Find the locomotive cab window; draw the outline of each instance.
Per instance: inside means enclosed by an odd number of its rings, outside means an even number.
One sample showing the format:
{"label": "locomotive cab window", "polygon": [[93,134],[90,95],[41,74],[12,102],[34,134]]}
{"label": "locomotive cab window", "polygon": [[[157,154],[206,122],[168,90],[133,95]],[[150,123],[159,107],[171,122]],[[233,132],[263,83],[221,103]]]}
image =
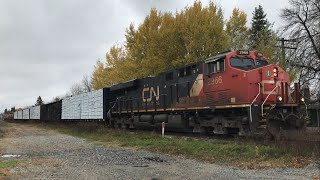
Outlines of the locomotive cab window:
{"label": "locomotive cab window", "polygon": [[225,63],[224,59],[219,59],[219,60],[208,63],[208,72],[209,74],[214,73],[222,72],[225,71]]}

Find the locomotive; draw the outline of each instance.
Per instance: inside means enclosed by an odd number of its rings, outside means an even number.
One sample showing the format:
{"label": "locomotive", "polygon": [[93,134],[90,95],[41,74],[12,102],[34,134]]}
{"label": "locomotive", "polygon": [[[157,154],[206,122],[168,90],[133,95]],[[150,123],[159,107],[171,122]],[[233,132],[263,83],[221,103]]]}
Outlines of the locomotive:
{"label": "locomotive", "polygon": [[163,121],[167,124],[166,128],[173,131],[183,131],[202,132],[218,134],[229,134],[236,133],[240,135],[261,134],[269,133],[274,136],[278,134],[281,129],[301,129],[304,125],[304,119],[299,106],[301,100],[304,101],[299,92],[299,88],[297,84],[294,85],[294,92],[291,94],[289,75],[281,68],[277,65],[273,64],[269,64],[267,59],[260,53],[254,51],[238,50],[240,51],[225,52],[209,58],[201,62],[170,70],[162,73],[157,76],[135,80],[113,86],[109,90],[116,95],[116,100],[110,103],[110,110],[108,115],[109,123],[115,126],[119,126],[131,128],[136,127],[159,127]]}
{"label": "locomotive", "polygon": [[[30,107],[29,112],[29,119],[52,120],[58,121],[65,120],[103,120],[107,125],[112,127],[148,129],[160,128],[164,121],[167,131],[222,134],[237,134],[242,135],[267,134],[276,136],[281,129],[300,129],[304,127],[304,117],[300,106],[303,101],[298,85],[294,83],[294,91],[291,92],[289,76],[282,68],[277,65],[269,63],[266,57],[255,51],[240,50],[224,52],[199,62],[163,72],[156,76],[151,76],[118,84],[93,92],[66,98],[61,101],[41,106],[41,108],[34,108],[39,110],[39,115],[30,116]],[[15,112],[15,119],[28,119],[24,112]]]}

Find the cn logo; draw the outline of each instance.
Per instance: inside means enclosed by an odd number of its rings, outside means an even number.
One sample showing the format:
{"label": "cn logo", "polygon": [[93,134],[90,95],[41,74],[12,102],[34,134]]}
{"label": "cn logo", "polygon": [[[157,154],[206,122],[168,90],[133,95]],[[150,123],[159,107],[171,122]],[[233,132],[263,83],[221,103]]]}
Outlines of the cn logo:
{"label": "cn logo", "polygon": [[[160,96],[158,95],[160,95],[159,92],[159,87],[158,85],[155,91],[154,87],[148,87],[144,88],[142,92],[142,96],[143,102],[151,102],[153,97],[157,98],[156,99],[156,101],[158,101]],[[149,98],[144,98],[147,97]]]}

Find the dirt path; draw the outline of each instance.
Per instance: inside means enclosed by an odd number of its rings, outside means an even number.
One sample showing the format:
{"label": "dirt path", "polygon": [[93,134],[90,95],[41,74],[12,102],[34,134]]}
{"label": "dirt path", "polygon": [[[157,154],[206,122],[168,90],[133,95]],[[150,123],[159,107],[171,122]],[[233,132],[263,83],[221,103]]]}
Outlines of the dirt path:
{"label": "dirt path", "polygon": [[[310,165],[302,169],[283,168],[279,169],[251,170],[243,170],[235,168],[201,162],[142,151],[137,151],[120,148],[98,146],[83,139],[59,133],[27,124],[20,124],[0,122],[0,126],[6,132],[3,138],[0,137],[0,161],[11,159],[18,159],[18,166],[9,170],[9,176],[0,178],[11,179],[113,179],[300,179],[311,179],[320,176],[319,165]],[[8,158],[1,157],[6,154],[15,155],[21,155],[20,157]]]}

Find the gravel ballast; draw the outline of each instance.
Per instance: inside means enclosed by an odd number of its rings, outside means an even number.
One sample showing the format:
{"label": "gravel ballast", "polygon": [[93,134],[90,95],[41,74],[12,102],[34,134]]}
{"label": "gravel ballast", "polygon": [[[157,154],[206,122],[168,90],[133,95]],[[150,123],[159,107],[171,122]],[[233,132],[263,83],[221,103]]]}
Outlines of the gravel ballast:
{"label": "gravel ballast", "polygon": [[[143,151],[134,150],[118,147],[108,147],[94,144],[83,139],[36,127],[31,125],[17,124],[11,124],[7,127],[10,131],[4,138],[0,139],[0,149],[3,154],[20,155],[10,159],[16,159],[20,162],[18,166],[10,170],[10,174],[9,179],[103,179],[300,179],[310,179],[320,177],[319,164],[311,164],[304,168],[299,169],[289,168],[263,169],[249,170],[251,169],[241,169],[232,167],[206,163],[187,159],[180,157],[176,157]],[[11,158],[0,158],[0,160],[7,160]]]}

